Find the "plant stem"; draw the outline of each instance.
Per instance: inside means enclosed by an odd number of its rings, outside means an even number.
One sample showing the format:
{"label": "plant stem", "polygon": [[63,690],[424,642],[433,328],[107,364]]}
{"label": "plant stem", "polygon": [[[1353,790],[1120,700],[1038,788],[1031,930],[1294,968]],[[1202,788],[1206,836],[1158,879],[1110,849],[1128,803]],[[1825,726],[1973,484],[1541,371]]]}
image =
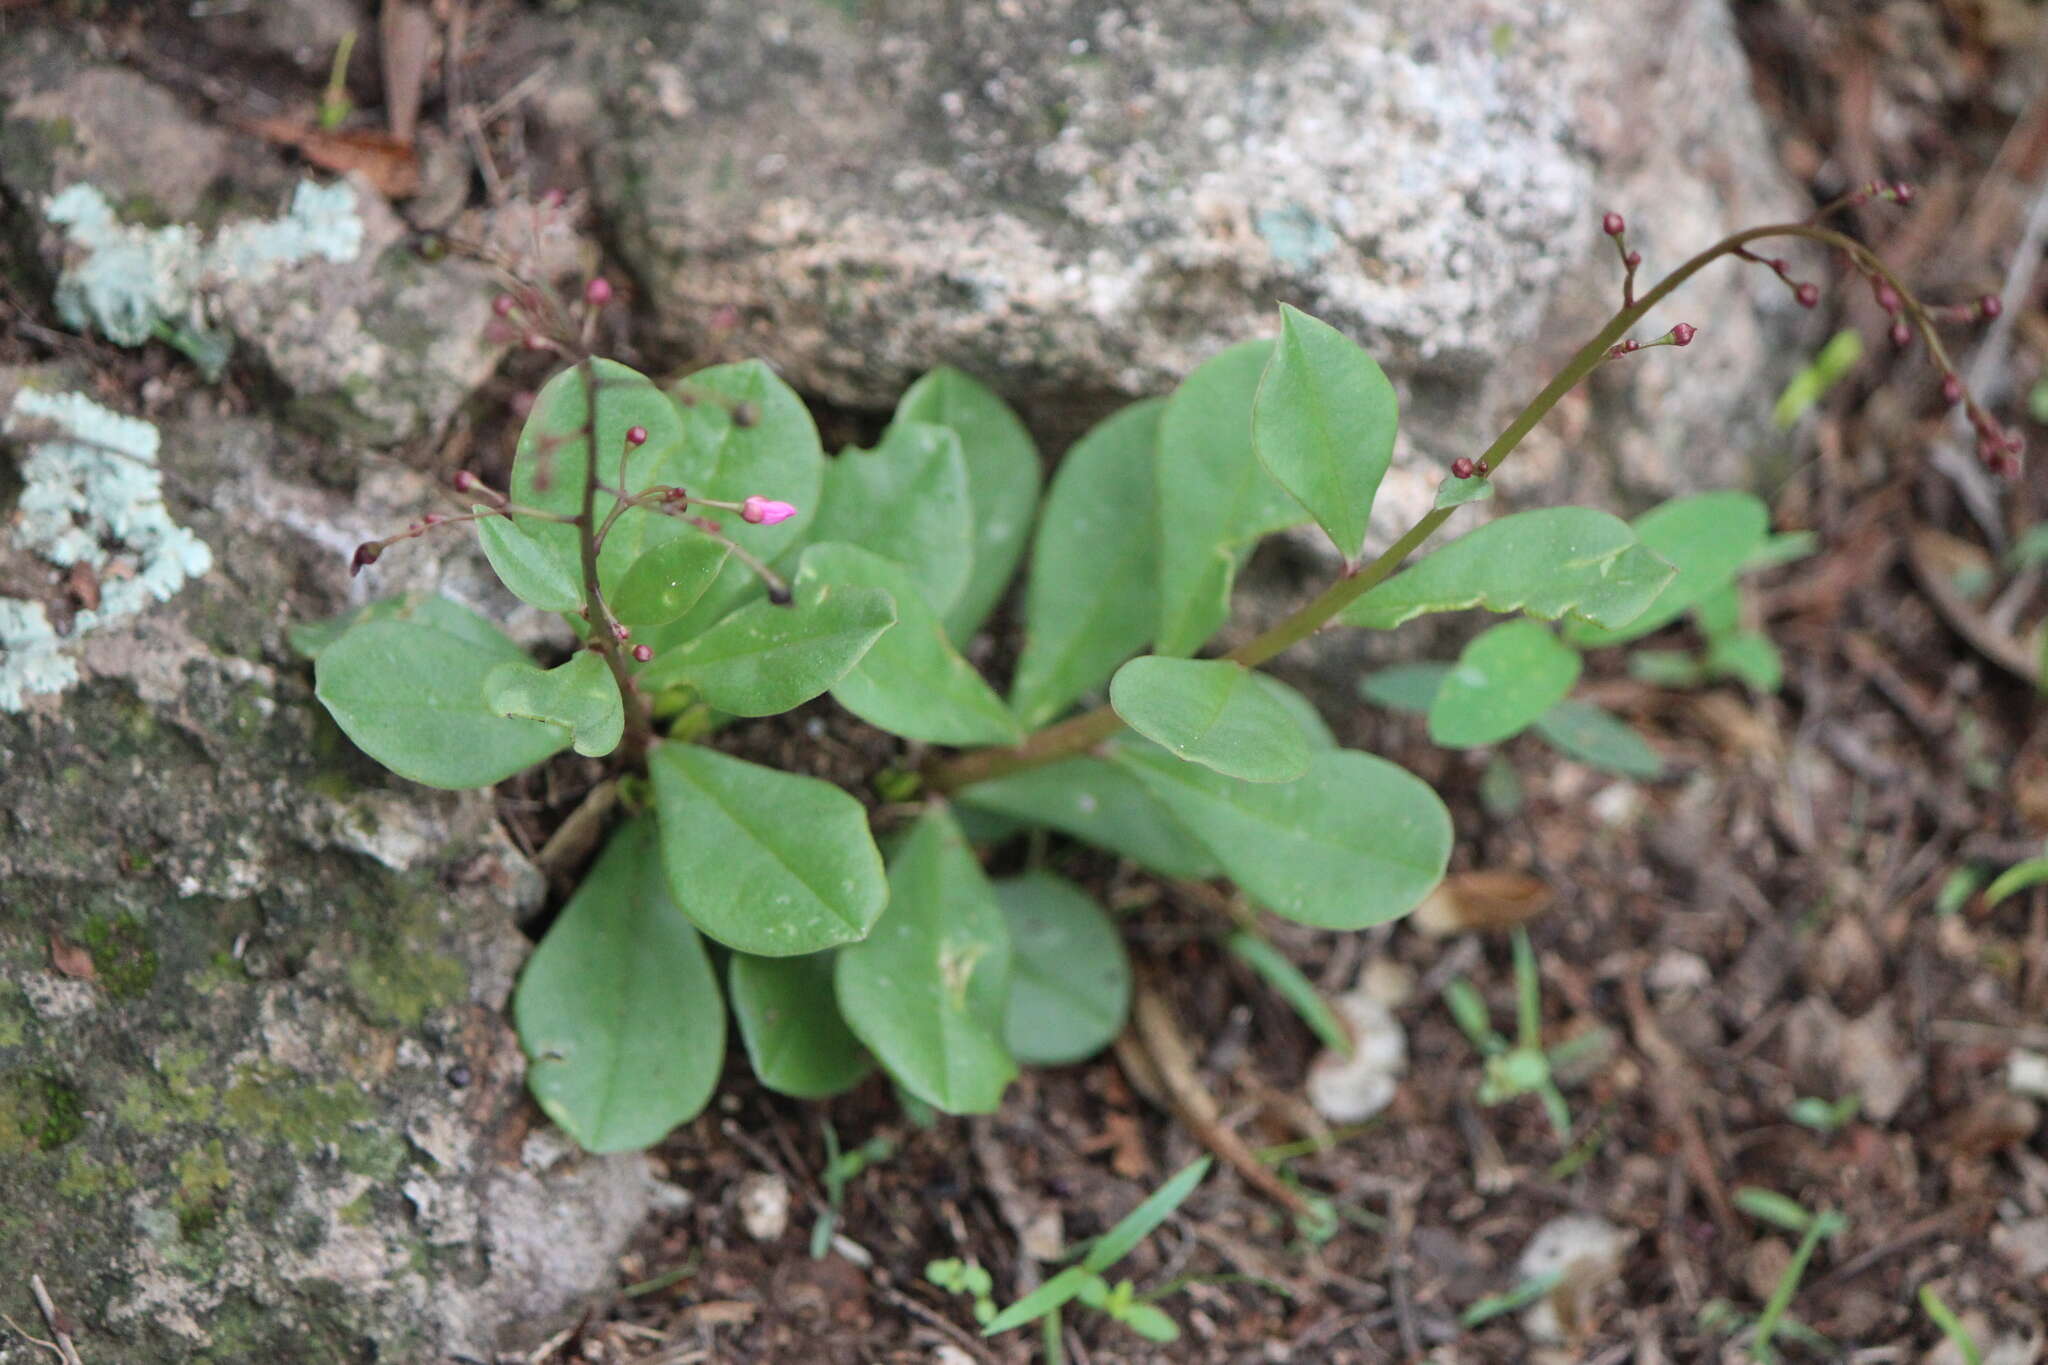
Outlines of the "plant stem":
{"label": "plant stem", "polygon": [[591,642],[605,660],[620,691],[625,711],[624,735],[618,753],[626,768],[642,769],[654,733],[648,703],[637,687],[626,664],[616,630],[617,622],[602,594],[598,567],[599,539],[595,508],[599,484],[598,451],[597,377],[592,362],[587,356],[579,362],[586,393],[586,465],[581,513],[577,519],[585,600],[593,634]]}
{"label": "plant stem", "polygon": [[[1514,418],[1480,457],[1493,476],[1541,419],[1606,359],[1608,350],[1649,311],[1713,261],[1738,254],[1751,242],[1785,236],[1803,238],[1847,253],[1860,268],[1893,284],[1943,372],[1953,369],[1924,306],[1870,250],[1840,232],[1803,222],[1761,226],[1730,235],[1684,262],[1637,299],[1624,305]],[[1370,564],[1339,579],[1284,620],[1222,657],[1255,668],[1322,629],[1357,599],[1386,579],[1458,509],[1441,507],[1426,514]],[[1107,705],[1036,731],[1017,746],[979,749],[933,765],[926,774],[929,787],[944,793],[1086,752],[1121,730],[1123,720]]]}

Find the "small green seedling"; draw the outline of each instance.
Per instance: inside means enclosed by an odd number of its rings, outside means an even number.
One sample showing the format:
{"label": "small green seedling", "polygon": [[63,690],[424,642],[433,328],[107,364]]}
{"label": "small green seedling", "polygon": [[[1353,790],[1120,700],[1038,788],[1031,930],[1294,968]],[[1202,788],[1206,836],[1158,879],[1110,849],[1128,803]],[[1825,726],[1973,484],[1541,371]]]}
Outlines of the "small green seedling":
{"label": "small green seedling", "polygon": [[993,1282],[989,1272],[977,1262],[947,1258],[931,1261],[924,1270],[926,1280],[945,1292],[971,1297],[972,1311],[977,1324],[986,1325],[996,1316],[997,1308],[992,1298]]}
{"label": "small green seedling", "polygon": [[1534,1093],[1539,1098],[1560,1140],[1568,1139],[1573,1127],[1569,1107],[1554,1079],[1555,1072],[1605,1044],[1597,1030],[1577,1037],[1546,1051],[1541,1040],[1540,976],[1527,930],[1517,928],[1513,937],[1514,971],[1517,1001],[1517,1037],[1512,1043],[1494,1029],[1487,1006],[1475,987],[1461,977],[1446,984],[1442,997],[1457,1023],[1486,1060],[1476,1096],[1483,1105],[1494,1106]]}
{"label": "small green seedling", "polygon": [[356,29],[349,29],[342,36],[337,45],[328,82],[319,105],[318,124],[323,131],[335,131],[346,121],[354,108],[347,89],[347,73],[357,36]]}
{"label": "small green seedling", "polygon": [[1858,1116],[1861,1104],[1860,1095],[1849,1094],[1830,1102],[1816,1097],[1799,1097],[1786,1107],[1787,1118],[1826,1137],[1832,1137]]}
{"label": "small green seedling", "polygon": [[894,1153],[894,1143],[878,1135],[850,1151],[841,1151],[834,1126],[826,1119],[821,1125],[827,1160],[820,1177],[825,1189],[827,1206],[814,1224],[810,1245],[812,1258],[822,1260],[829,1252],[841,1213],[846,1185],[873,1164],[889,1159]]}
{"label": "small green seedling", "polygon": [[1733,1196],[1736,1206],[1752,1217],[1802,1237],[1765,1306],[1755,1321],[1748,1343],[1750,1354],[1761,1363],[1775,1359],[1770,1343],[1775,1333],[1784,1326],[1787,1314],[1807,1266],[1820,1243],[1841,1233],[1848,1227],[1846,1218],[1831,1209],[1815,1213],[1785,1196],[1757,1187],[1740,1187]]}
{"label": "small green seedling", "polygon": [[1488,1296],[1475,1302],[1460,1315],[1460,1324],[1468,1329],[1475,1329],[1496,1317],[1518,1311],[1540,1301],[1564,1280],[1563,1271],[1553,1271],[1526,1279],[1503,1294]]}
{"label": "small green seedling", "polygon": [[2048,883],[2048,854],[2017,863],[1997,877],[1984,889],[1984,904],[1987,909],[2020,892]]}
{"label": "small green seedling", "polygon": [[1966,1365],[1983,1365],[1984,1354],[1961,1320],[1940,1296],[1931,1284],[1923,1284],[1918,1291],[1917,1297],[1922,1309],[1955,1347]]}
{"label": "small green seedling", "polygon": [[1080,1262],[1063,1270],[983,1324],[983,1334],[991,1336],[1058,1314],[1065,1304],[1076,1300],[1103,1313],[1153,1342],[1169,1342],[1179,1338],[1179,1326],[1150,1300],[1154,1297],[1138,1295],[1129,1279],[1111,1285],[1102,1275],[1153,1231],[1189,1197],[1209,1171],[1212,1159],[1205,1156],[1179,1172],[1125,1217],[1086,1247]]}

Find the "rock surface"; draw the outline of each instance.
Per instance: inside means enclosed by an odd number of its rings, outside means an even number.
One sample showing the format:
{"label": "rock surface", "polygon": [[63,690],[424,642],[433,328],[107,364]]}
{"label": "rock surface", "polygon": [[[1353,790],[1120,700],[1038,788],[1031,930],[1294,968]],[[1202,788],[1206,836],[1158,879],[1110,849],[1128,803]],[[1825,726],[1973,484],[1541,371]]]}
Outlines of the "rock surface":
{"label": "rock surface", "polygon": [[[863,408],[885,408],[926,367],[952,363],[995,385],[1042,428],[1062,431],[1113,402],[1162,391],[1226,343],[1273,331],[1276,299],[1307,308],[1365,343],[1403,391],[1408,448],[1380,503],[1389,524],[1426,502],[1444,461],[1476,451],[1619,300],[1619,270],[1598,218],[1621,209],[1653,270],[1737,227],[1786,215],[1792,203],[1747,90],[1745,62],[1721,0],[1594,1],[1507,7],[1425,0],[998,0],[973,6],[918,0],[882,7],[705,0],[689,6],[589,7],[582,17],[582,80],[557,83],[549,109],[595,135],[595,191],[605,225],[671,335],[718,351],[768,356],[799,389]],[[1533,495],[1646,494],[1745,482],[1764,447],[1762,419],[1781,359],[1766,345],[1793,309],[1777,281],[1731,267],[1696,286],[1644,336],[1689,318],[1703,333],[1692,351],[1638,356],[1606,378],[1598,421],[1528,449],[1513,483]]]}
{"label": "rock surface", "polygon": [[[282,639],[294,614],[335,606],[343,545],[428,495],[419,477],[389,470],[346,495],[313,479],[335,456],[255,421],[197,415],[164,423],[166,480],[177,517],[216,549],[219,568],[163,605],[83,644],[84,684],[0,721],[0,1181],[0,1261],[18,1270],[0,1294],[15,1319],[31,1321],[25,1276],[41,1273],[98,1358],[128,1362],[434,1360],[451,1351],[490,1359],[508,1326],[551,1314],[601,1282],[646,1209],[653,1185],[641,1159],[576,1157],[523,1097],[523,1060],[502,1011],[527,945],[512,919],[543,896],[541,877],[508,842],[484,796],[429,793],[390,778],[354,751],[311,702],[309,674]],[[409,545],[377,588],[432,587],[489,608],[479,556],[453,538]],[[0,372],[0,408],[20,381],[50,378]]]}
{"label": "rock surface", "polygon": [[[357,192],[364,246],[352,261],[310,261],[249,284],[226,282],[208,300],[207,325],[224,327],[289,396],[292,419],[312,430],[382,447],[440,434],[461,404],[494,372],[506,345],[486,339],[497,277],[479,262],[451,255],[431,263],[420,256],[401,222],[373,192]],[[54,194],[75,184],[93,184],[115,206],[124,222],[155,226],[194,219],[203,231],[231,219],[273,216],[285,205],[296,178],[278,158],[258,153],[166,90],[132,71],[93,60],[75,38],[45,29],[12,36],[0,58],[0,209],[8,209],[9,228],[36,250],[52,279],[64,265],[65,239],[43,216]]]}

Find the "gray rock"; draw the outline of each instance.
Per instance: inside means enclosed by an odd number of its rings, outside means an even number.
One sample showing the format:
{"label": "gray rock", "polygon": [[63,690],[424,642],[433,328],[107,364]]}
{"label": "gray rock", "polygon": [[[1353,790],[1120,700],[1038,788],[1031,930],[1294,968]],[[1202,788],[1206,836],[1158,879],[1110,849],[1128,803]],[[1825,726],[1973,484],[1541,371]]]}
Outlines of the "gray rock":
{"label": "gray rock", "polygon": [[[1607,207],[1624,211],[1653,270],[1740,226],[1790,214],[1792,204],[1746,86],[1745,63],[1721,0],[1592,0],[1505,9],[1457,0],[1049,0],[838,6],[800,0],[706,0],[689,6],[594,9],[579,17],[581,78],[556,83],[549,110],[595,134],[595,189],[604,223],[672,337],[716,351],[767,355],[798,388],[863,408],[887,408],[915,375],[942,361],[970,370],[1020,403],[1039,427],[1062,432],[1111,403],[1163,390],[1224,344],[1273,330],[1276,299],[1309,309],[1361,340],[1396,379],[1408,414],[1403,466],[1382,497],[1387,522],[1425,502],[1445,460],[1478,450],[1619,299],[1619,268],[1597,222]],[[1512,482],[1533,495],[1644,494],[1744,482],[1758,453],[1787,296],[1775,280],[1728,266],[1644,332],[1687,318],[1703,330],[1690,353],[1637,356],[1602,381],[1595,420],[1533,442]]]}
{"label": "gray rock", "polygon": [[[451,254],[431,263],[420,256],[399,219],[375,193],[358,183],[355,202],[364,227],[362,251],[349,261],[306,261],[253,281],[222,280],[202,296],[203,326],[223,329],[289,394],[292,419],[313,430],[381,447],[436,436],[496,367],[506,347],[487,338],[498,277],[478,261]],[[37,248],[52,279],[65,264],[66,238],[42,217],[54,193],[81,182],[97,187],[127,223],[157,226],[198,216],[202,235],[224,220],[275,216],[284,208],[296,177],[281,158],[253,143],[236,144],[218,125],[137,73],[93,61],[75,37],[33,29],[14,39],[0,65],[0,202],[12,202],[11,224]],[[496,236],[496,224],[486,224],[480,236]]]}
{"label": "gray rock", "polygon": [[[548,1133],[523,1093],[523,1060],[502,1010],[527,946],[513,920],[544,894],[540,876],[507,841],[485,796],[431,793],[390,778],[354,751],[311,700],[308,670],[284,649],[290,621],[341,606],[342,545],[391,504],[416,511],[428,494],[421,479],[390,469],[351,499],[312,478],[333,456],[256,422],[198,418],[165,425],[165,463],[176,516],[216,549],[218,569],[155,610],[85,641],[81,687],[0,721],[0,1190],[0,1260],[17,1271],[0,1294],[16,1320],[29,1321],[25,1276],[39,1272],[74,1320],[87,1357],[143,1365],[198,1362],[490,1359],[514,1325],[555,1314],[604,1282],[655,1190],[641,1158],[581,1158]],[[435,585],[475,601],[476,555],[455,536],[406,544],[376,587]]]}

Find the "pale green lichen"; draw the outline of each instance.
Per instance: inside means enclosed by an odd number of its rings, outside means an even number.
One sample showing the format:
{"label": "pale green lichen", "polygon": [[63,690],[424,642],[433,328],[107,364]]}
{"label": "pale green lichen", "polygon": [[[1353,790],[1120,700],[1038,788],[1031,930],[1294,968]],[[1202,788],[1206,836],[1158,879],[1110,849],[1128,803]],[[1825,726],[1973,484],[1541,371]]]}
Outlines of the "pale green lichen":
{"label": "pale green lichen", "polygon": [[61,317],[75,329],[95,329],[119,345],[138,346],[156,336],[178,346],[212,376],[226,363],[226,340],[208,330],[207,294],[229,283],[262,281],[290,267],[317,259],[338,262],[354,261],[361,251],[366,227],[356,208],[355,191],[344,182],[325,187],[305,180],[296,189],[289,212],[279,219],[238,221],[223,227],[208,244],[188,225],[149,228],[122,223],[103,193],[91,184],[77,183],[51,199],[46,216],[65,229],[70,260],[59,279],[55,300]]}
{"label": "pale green lichen", "polygon": [[28,694],[66,691],[80,676],[68,647],[89,631],[140,612],[150,601],[166,601],[188,581],[212,568],[212,551],[190,531],[172,521],[163,501],[157,429],[145,421],[116,414],[78,393],[50,394],[27,388],[19,392],[0,432],[26,441],[30,452],[20,468],[25,485],[17,501],[16,543],[63,569],[82,564],[97,572],[99,603],[76,614],[68,637],[56,634],[41,603],[0,598],[0,711],[20,711]]}

